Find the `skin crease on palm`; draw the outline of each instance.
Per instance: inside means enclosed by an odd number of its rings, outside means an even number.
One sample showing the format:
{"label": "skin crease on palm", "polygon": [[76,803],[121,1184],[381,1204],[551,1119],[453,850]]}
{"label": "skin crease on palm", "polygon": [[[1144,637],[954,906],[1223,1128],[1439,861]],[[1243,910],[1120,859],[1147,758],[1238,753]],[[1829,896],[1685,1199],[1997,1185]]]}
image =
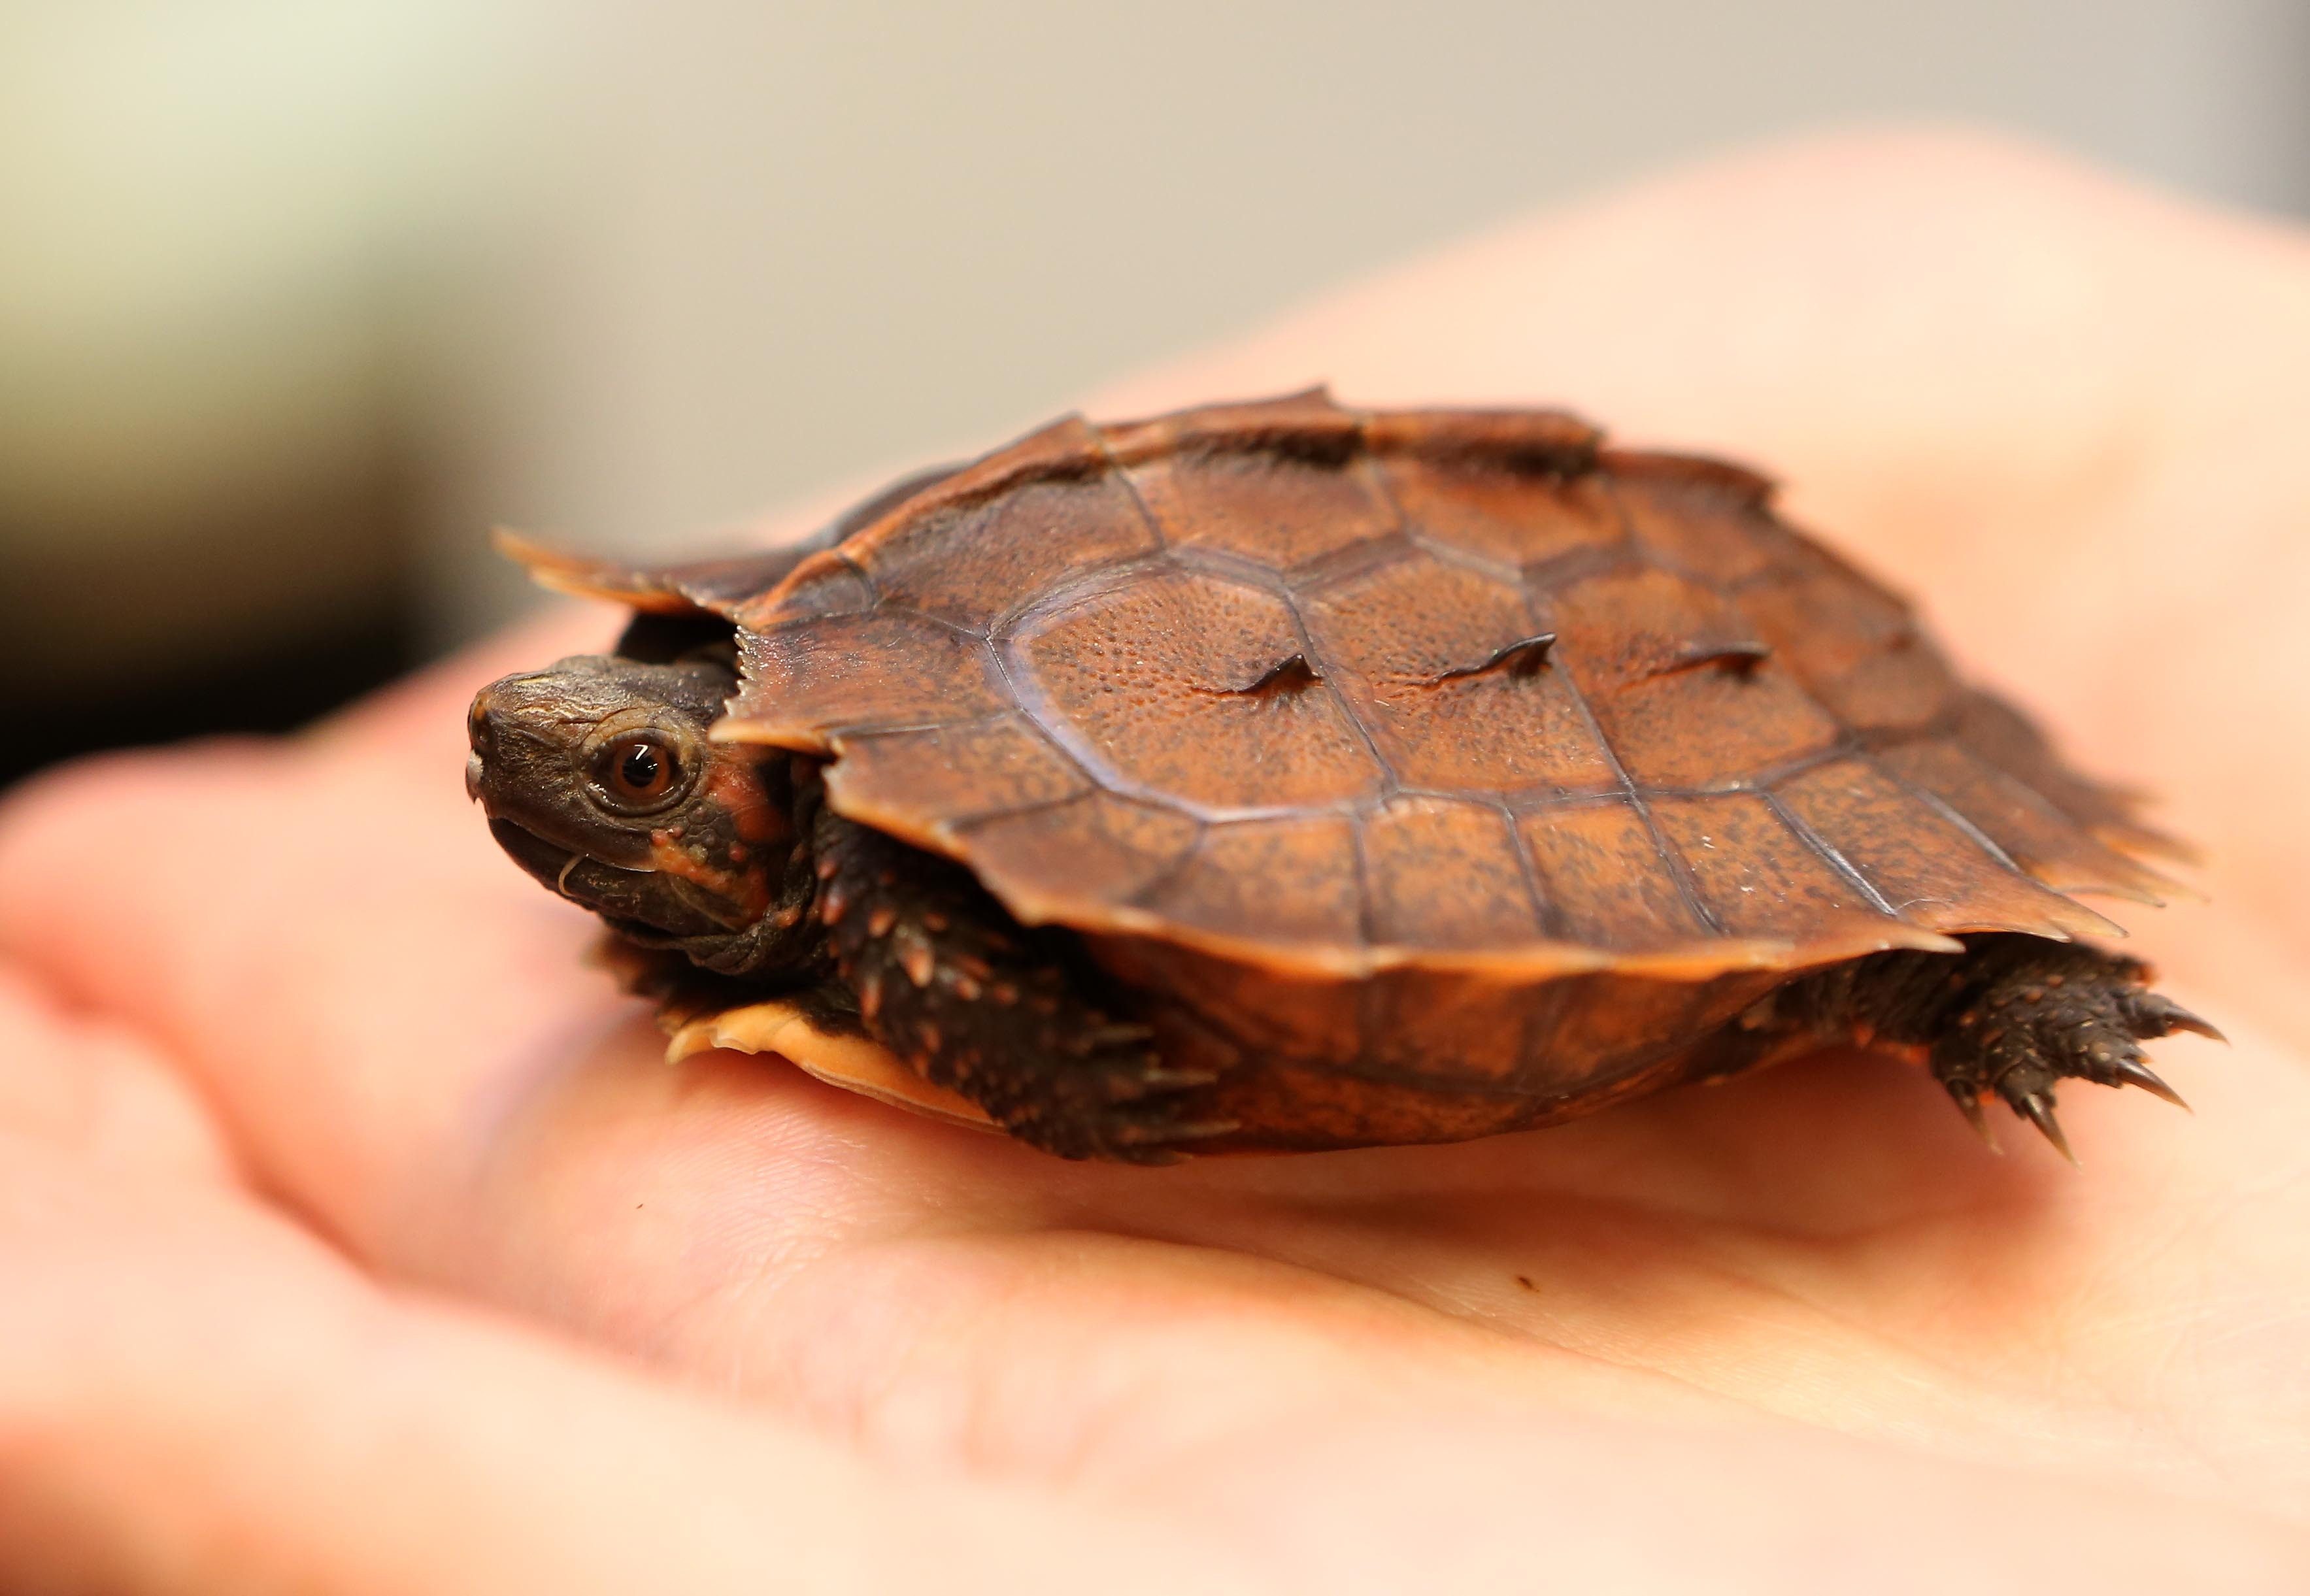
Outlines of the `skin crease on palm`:
{"label": "skin crease on palm", "polygon": [[1693,169],[1473,241],[1086,403],[1103,416],[1329,381],[1351,403],[1566,402],[1630,440],[1734,454],[1779,473],[1788,511],[1913,593],[1970,668],[2036,707],[2082,766],[2161,794],[2158,820],[2207,846],[2206,903],[2120,911],[2175,995],[2229,1031],[2231,1049],[2181,1037],[2154,1053],[2197,1114],[2072,1082],[2061,1101],[2080,1171],[2007,1120],[1993,1158],[1919,1069],[1844,1053],[1485,1143],[1136,1169],[1074,1166],[844,1096],[769,1061],[712,1054],[670,1069],[650,1021],[581,960],[592,927],[506,863],[460,793],[465,698],[495,674],[605,641],[614,618],[573,608],[441,665],[299,739],[108,759],[36,782],[0,808],[0,1562],[68,1589],[683,1589],[1097,1588],[1515,1588],[2301,1590],[2310,1579],[2310,860],[2298,814],[2309,782],[2310,237],[2193,208],[2035,152],[1970,137],[1906,134],[1811,142]]}

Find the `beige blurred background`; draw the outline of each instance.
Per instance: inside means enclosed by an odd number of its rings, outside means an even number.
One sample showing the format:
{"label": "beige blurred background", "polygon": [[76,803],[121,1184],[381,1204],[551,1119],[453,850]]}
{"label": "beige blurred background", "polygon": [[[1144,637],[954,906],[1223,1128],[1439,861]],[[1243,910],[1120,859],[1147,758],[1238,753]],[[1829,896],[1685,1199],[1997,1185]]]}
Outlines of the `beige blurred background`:
{"label": "beige blurred background", "polygon": [[521,590],[484,552],[483,529],[505,521],[602,547],[676,549],[781,498],[999,440],[1120,370],[1249,324],[1291,299],[1500,217],[1732,142],[1863,118],[1957,117],[2021,130],[2221,201],[2310,212],[2310,4],[2303,0],[1641,0],[1577,5],[1496,0],[1191,0],[1123,4],[992,0],[967,6],[706,0],[0,0],[0,676],[32,710],[0,762],[0,779],[86,746],[293,722],[515,611]]}

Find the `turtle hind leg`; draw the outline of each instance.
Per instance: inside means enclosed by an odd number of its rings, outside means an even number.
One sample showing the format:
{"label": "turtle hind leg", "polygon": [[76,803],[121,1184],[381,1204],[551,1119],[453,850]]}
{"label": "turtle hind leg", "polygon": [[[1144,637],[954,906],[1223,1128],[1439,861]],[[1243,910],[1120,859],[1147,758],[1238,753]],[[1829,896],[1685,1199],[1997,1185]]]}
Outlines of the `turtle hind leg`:
{"label": "turtle hind leg", "polygon": [[1159,1164],[1237,1127],[1206,1116],[1211,1074],[1168,1068],[1153,1046],[1153,1032],[1118,1012],[1096,974],[1065,937],[1022,927],[962,868],[820,807],[811,828],[821,881],[817,907],[841,984],[856,996],[858,1019],[867,1033],[931,1082],[972,1099],[1012,1135],[1057,1156]]}
{"label": "turtle hind leg", "polygon": [[1965,986],[1943,1013],[1928,1054],[1932,1071],[1970,1118],[1979,1121],[1981,1104],[1993,1096],[2031,1123],[2065,1157],[2076,1161],[2055,1115],[2054,1088],[2063,1079],[2080,1079],[2110,1087],[2134,1086],[2185,1108],[2183,1097],[2146,1065],[2140,1043],[2184,1029],[2219,1039],[2216,1028],[2147,986],[2151,972],[2140,961],[2080,944],[2052,942],[2024,936],[1975,938],[1968,949]]}
{"label": "turtle hind leg", "polygon": [[1968,936],[1962,956],[1900,951],[1873,956],[1800,981],[1788,989],[1796,1011],[1817,1031],[1923,1047],[1932,1072],[1976,1126],[1987,1133],[1982,1106],[1994,1097],[2043,1133],[2063,1156],[2074,1159],[2055,1115],[2055,1085],[2067,1078],[2113,1087],[2134,1086],[2184,1107],[2181,1097],[2144,1063],[2141,1042],[2184,1030],[2220,1038],[2215,1028],[2147,986],[2151,972],[2142,962],[2093,947],[2013,933]]}

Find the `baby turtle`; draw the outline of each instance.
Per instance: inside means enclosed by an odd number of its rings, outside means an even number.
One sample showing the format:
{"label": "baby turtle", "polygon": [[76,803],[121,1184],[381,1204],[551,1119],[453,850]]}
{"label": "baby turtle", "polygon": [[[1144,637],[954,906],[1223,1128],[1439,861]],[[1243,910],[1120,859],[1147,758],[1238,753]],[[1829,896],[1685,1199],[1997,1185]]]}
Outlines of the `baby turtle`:
{"label": "baby turtle", "polygon": [[1856,1038],[1918,1056],[1977,1125],[1993,1096],[2062,1146],[2054,1089],[2065,1077],[2177,1097],[2142,1063],[2139,1040],[2210,1027],[2147,988],[2143,965],[2072,939],[2122,933],[2071,892],[2157,901],[2164,880],[2140,858],[2174,846],[2135,822],[2128,798],[2072,773],[2012,707],[1958,682],[1906,603],[1771,513],[1767,480],[1723,462],[1605,447],[1594,428],[1558,412],[1349,410],[1321,391],[1105,427],[1068,417],[974,462],[905,480],[798,548],[660,569],[623,568],[506,541],[545,585],[622,602],[637,613],[614,650],[496,681],[473,701],[467,780],[501,846],[534,878],[604,916],[685,1052],[717,1045],[781,1053],[829,1079],[926,1111],[992,1124],[1054,1154],[1156,1161],[1192,1149],[1309,1149],[1463,1139],[1557,1122],[1664,1088]]}

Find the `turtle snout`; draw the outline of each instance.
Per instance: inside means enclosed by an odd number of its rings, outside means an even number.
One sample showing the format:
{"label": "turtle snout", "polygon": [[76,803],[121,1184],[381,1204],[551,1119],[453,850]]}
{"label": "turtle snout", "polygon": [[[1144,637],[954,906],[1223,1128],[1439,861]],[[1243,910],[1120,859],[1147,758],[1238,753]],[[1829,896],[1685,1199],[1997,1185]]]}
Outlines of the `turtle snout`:
{"label": "turtle snout", "polygon": [[469,801],[480,802],[490,762],[498,756],[499,737],[497,722],[501,712],[497,704],[499,684],[492,684],[477,693],[468,714],[469,752],[465,767],[465,786]]}
{"label": "turtle snout", "polygon": [[494,816],[514,810],[559,810],[569,778],[569,762],[585,731],[595,723],[587,705],[572,705],[551,673],[521,673],[500,678],[478,690],[467,714],[468,753],[464,766],[466,795]]}

